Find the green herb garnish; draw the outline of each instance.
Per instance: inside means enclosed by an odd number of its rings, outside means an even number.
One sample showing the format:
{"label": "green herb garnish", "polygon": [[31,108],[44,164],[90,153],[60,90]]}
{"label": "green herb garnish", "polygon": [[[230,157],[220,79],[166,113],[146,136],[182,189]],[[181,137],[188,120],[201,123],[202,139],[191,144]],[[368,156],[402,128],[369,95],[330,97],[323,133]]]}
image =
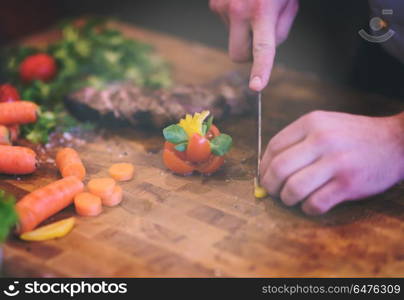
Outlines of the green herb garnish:
{"label": "green herb garnish", "polygon": [[214,138],[210,141],[211,150],[214,155],[221,156],[225,155],[230,149],[232,146],[232,139],[229,135],[225,134],[220,134],[220,135]]}
{"label": "green herb garnish", "polygon": [[188,136],[184,129],[180,126],[176,124],[173,124],[163,129],[163,134],[166,140],[174,144],[180,144],[184,143],[188,141]]}
{"label": "green herb garnish", "polygon": [[14,196],[13,196],[4,192],[6,191],[0,190],[0,243],[4,242],[8,235],[12,227],[17,223],[18,219],[16,212],[14,208],[16,200],[15,200]]}

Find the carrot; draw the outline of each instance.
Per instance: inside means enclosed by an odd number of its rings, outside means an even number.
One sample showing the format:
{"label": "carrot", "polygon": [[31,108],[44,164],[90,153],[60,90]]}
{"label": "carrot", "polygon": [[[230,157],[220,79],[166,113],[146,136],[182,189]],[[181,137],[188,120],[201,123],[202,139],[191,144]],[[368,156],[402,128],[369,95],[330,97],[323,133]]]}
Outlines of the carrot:
{"label": "carrot", "polygon": [[63,177],[72,176],[76,176],[78,179],[83,180],[86,174],[85,168],[78,154],[74,149],[70,148],[63,148],[58,151],[56,158],[56,163]]}
{"label": "carrot", "polygon": [[102,203],[101,198],[97,196],[87,192],[84,192],[77,194],[74,199],[74,203],[77,214],[81,215],[82,216],[95,216],[99,215],[102,211]]}
{"label": "carrot", "polygon": [[16,205],[16,210],[19,217],[19,223],[17,227],[17,230],[20,234],[26,232],[32,231],[36,226],[49,217],[60,211],[72,203],[74,198],[78,193],[82,192],[84,187],[83,183],[74,176],[70,176],[56,181],[48,185],[34,191],[22,198]]}
{"label": "carrot", "polygon": [[24,147],[16,146],[0,145],[0,173],[7,174],[16,174],[20,175],[33,173],[36,169],[37,160],[36,159],[36,155],[34,151],[28,148]]}
{"label": "carrot", "polygon": [[112,165],[109,169],[109,175],[113,178],[118,181],[127,181],[132,179],[133,178],[134,168],[133,164],[127,163],[119,163]]}
{"label": "carrot", "polygon": [[20,134],[20,126],[17,124],[13,124],[15,125],[9,125],[8,128],[10,134],[10,138],[12,142],[15,142],[18,138]]}
{"label": "carrot", "polygon": [[39,109],[35,103],[27,101],[16,101],[14,102],[8,102],[0,103],[0,124],[3,125],[24,124],[36,122]]}
{"label": "carrot", "polygon": [[111,178],[96,178],[98,179],[93,179],[89,181],[87,186],[90,193],[95,194],[93,195],[99,196],[104,202],[104,199],[108,199],[113,194],[115,186],[116,186],[115,180]]}
{"label": "carrot", "polygon": [[5,126],[0,125],[0,145],[11,145],[11,142],[10,133],[9,129]]}
{"label": "carrot", "polygon": [[116,185],[113,192],[110,197],[106,198],[102,200],[103,205],[112,207],[118,205],[122,200],[123,196],[123,192],[121,187],[117,185]]}

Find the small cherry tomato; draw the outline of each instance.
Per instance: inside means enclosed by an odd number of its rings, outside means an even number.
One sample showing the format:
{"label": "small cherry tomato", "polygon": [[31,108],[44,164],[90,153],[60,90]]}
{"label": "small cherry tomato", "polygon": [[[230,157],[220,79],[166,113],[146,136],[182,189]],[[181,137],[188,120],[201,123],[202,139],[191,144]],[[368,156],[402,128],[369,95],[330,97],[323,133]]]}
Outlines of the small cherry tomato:
{"label": "small cherry tomato", "polygon": [[207,160],[211,154],[210,142],[209,141],[206,137],[203,137],[197,133],[196,133],[189,139],[186,151],[186,153],[187,159],[192,162],[199,163]]}
{"label": "small cherry tomato", "polygon": [[186,161],[185,153],[181,152],[178,151],[174,149],[174,145],[172,143],[166,142],[164,147],[163,154],[163,160],[166,167],[175,173],[183,175],[191,174],[194,170],[194,167]]}
{"label": "small cherry tomato", "polygon": [[18,91],[15,87],[10,84],[4,84],[0,85],[0,103],[3,102],[12,102],[20,100],[20,96]]}
{"label": "small cherry tomato", "polygon": [[48,81],[53,79],[55,77],[57,70],[56,62],[54,58],[47,54],[43,53],[39,53],[27,57],[23,60],[20,66],[20,75],[21,79],[25,82],[30,82],[34,80]]}
{"label": "small cherry tomato", "polygon": [[197,170],[201,173],[205,175],[209,175],[215,172],[223,165],[224,161],[224,157],[222,156],[211,155],[209,159],[206,163],[204,163],[197,167]]}

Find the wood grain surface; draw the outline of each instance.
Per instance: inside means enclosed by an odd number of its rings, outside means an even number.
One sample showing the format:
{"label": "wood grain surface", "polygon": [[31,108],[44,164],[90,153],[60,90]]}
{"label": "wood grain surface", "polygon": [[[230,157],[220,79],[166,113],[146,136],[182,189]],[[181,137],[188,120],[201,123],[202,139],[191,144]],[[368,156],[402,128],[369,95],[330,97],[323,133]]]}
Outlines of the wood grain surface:
{"label": "wood grain surface", "polygon": [[[277,199],[256,200],[252,193],[256,157],[255,140],[255,119],[253,115],[228,119],[219,124],[222,129],[233,136],[235,143],[223,169],[212,177],[195,176],[183,177],[173,175],[163,167],[160,150],[163,142],[161,134],[125,128],[95,134],[85,144],[77,146],[88,170],[87,179],[105,175],[109,166],[116,162],[132,162],[136,167],[134,180],[121,184],[124,190],[124,200],[118,207],[105,209],[101,216],[91,218],[77,217],[77,225],[69,235],[61,239],[36,243],[23,242],[12,236],[5,246],[5,270],[9,276],[76,276],[196,277],[361,276],[404,276],[404,185],[398,185],[385,193],[366,200],[339,206],[324,216],[316,217],[304,216],[299,207],[287,208]],[[263,131],[265,143],[279,130],[307,112],[319,109],[374,115],[387,115],[404,110],[404,103],[374,95],[368,95],[323,82],[311,74],[296,72],[277,66],[269,86],[264,93],[264,122]],[[115,24],[129,36],[153,44],[159,52],[171,62],[176,82],[204,83],[226,72],[246,67],[232,64],[225,53],[205,46],[122,24]],[[22,177],[0,176],[0,187],[14,193],[18,197],[59,177],[53,163],[44,163],[34,175]],[[25,43],[44,44],[59,36],[55,31],[29,38]],[[70,207],[54,217],[50,221],[73,215],[75,211]]]}

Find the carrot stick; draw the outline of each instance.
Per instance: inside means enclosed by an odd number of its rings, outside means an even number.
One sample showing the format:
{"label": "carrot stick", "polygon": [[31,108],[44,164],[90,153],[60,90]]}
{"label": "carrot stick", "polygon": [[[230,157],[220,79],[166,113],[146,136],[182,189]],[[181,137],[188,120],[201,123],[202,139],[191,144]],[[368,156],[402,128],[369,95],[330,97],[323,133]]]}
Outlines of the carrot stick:
{"label": "carrot stick", "polygon": [[16,207],[17,214],[19,215],[19,224],[16,229],[20,233],[28,232],[34,229],[39,224],[46,219],[60,211],[72,203],[74,196],[81,192],[84,187],[83,183],[74,176],[70,176],[51,183],[30,193],[17,202]]}
{"label": "carrot stick", "polygon": [[127,163],[119,163],[112,165],[109,169],[109,175],[113,178],[118,181],[127,181],[132,179],[133,178],[134,168],[133,164]]}
{"label": "carrot stick", "polygon": [[99,215],[102,211],[102,203],[101,198],[97,196],[87,192],[83,192],[78,194],[74,197],[74,201],[75,209],[77,213],[78,214],[82,216],[95,216]]}
{"label": "carrot stick", "polygon": [[8,128],[6,126],[0,125],[0,145],[11,145],[11,141],[10,132]]}
{"label": "carrot stick", "polygon": [[89,181],[87,186],[90,193],[100,197],[103,200],[109,198],[113,194],[115,186],[116,186],[115,180],[111,178],[96,178],[98,179],[93,179]]}
{"label": "carrot stick", "polygon": [[14,146],[0,145],[0,173],[7,174],[16,174],[20,175],[33,173],[36,169],[36,165],[37,161],[35,152],[28,148],[24,147]]}
{"label": "carrot stick", "polygon": [[116,185],[113,192],[110,197],[106,198],[102,200],[102,204],[106,206],[110,206],[110,207],[118,205],[122,200],[123,196],[123,192],[121,187],[117,185]]}
{"label": "carrot stick", "polygon": [[14,102],[8,102],[0,103],[0,124],[3,125],[24,124],[36,122],[39,108],[35,103],[27,101],[16,101]]}
{"label": "carrot stick", "polygon": [[10,135],[11,142],[15,142],[18,138],[20,134],[20,126],[17,124],[13,124],[15,125],[9,125],[8,128]]}
{"label": "carrot stick", "polygon": [[63,177],[72,176],[76,176],[78,179],[83,180],[86,174],[85,168],[78,154],[74,149],[70,148],[64,148],[59,150],[56,157],[56,163]]}

